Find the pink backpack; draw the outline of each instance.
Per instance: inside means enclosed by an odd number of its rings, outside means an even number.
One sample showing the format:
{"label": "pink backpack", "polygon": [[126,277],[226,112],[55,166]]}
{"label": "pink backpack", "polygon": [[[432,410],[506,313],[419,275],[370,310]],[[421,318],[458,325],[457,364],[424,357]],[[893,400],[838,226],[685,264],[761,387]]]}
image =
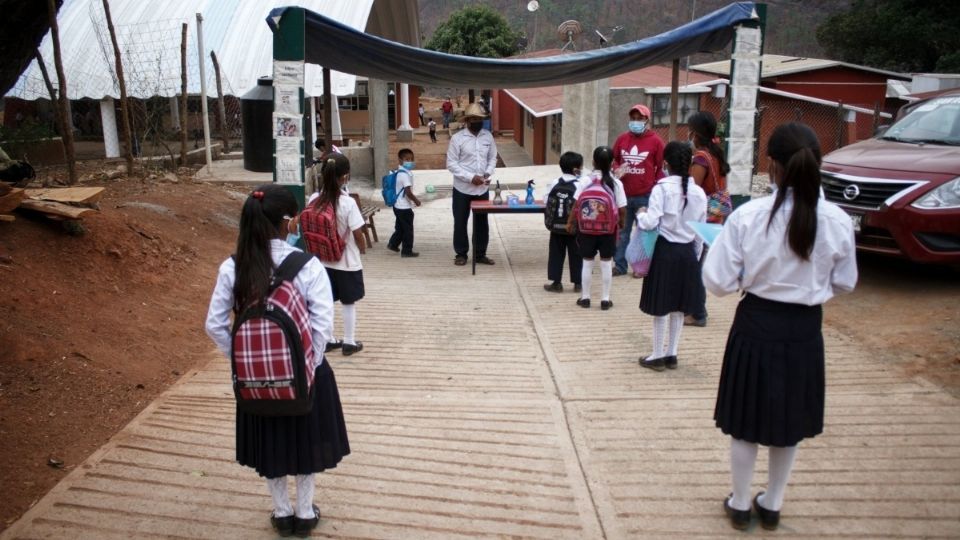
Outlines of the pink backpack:
{"label": "pink backpack", "polygon": [[619,226],[619,214],[614,195],[599,179],[595,178],[590,185],[583,190],[577,200],[575,211],[578,229],[581,234],[598,236],[616,234]]}
{"label": "pink backpack", "polygon": [[315,354],[306,300],[293,284],[296,275],[313,256],[298,250],[286,257],[271,279],[270,287],[264,304],[249,307],[237,315],[233,326],[231,360],[234,391],[240,411],[261,416],[295,416],[309,413],[313,401],[312,396],[315,368],[322,359]]}

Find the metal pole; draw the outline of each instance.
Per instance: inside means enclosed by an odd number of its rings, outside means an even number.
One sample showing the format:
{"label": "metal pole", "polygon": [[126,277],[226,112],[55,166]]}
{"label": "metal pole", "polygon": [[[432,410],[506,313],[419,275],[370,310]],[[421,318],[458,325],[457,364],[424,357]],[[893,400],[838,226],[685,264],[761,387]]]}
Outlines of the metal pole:
{"label": "metal pole", "polygon": [[679,84],[680,58],[673,59],[672,68],[670,114],[670,123],[669,127],[668,138],[672,141],[676,139],[678,118]]}
{"label": "metal pole", "polygon": [[211,144],[209,132],[209,124],[208,109],[206,87],[205,64],[205,57],[203,44],[202,15],[199,13],[196,14],[197,22],[198,46],[199,65],[201,89],[202,122],[204,134],[205,154],[208,175],[212,175],[212,167]]}

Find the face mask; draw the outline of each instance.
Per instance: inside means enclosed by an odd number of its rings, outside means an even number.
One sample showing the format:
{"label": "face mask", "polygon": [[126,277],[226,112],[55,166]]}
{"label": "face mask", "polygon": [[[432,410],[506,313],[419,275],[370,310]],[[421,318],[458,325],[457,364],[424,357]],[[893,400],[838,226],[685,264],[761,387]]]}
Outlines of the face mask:
{"label": "face mask", "polygon": [[632,120],[628,122],[628,128],[631,133],[639,135],[645,131],[646,123],[647,122],[643,121]]}
{"label": "face mask", "polygon": [[475,134],[479,132],[483,127],[483,123],[482,121],[480,122],[470,122],[468,125],[469,130],[473,133]]}
{"label": "face mask", "polygon": [[669,168],[665,165],[663,165],[662,169],[665,176],[670,176],[671,174]]}
{"label": "face mask", "polygon": [[691,138],[688,141],[689,147],[692,149],[696,149],[695,139]]}
{"label": "face mask", "polygon": [[402,163],[402,167],[406,169],[407,170],[413,170],[415,167],[415,162],[413,161],[406,161]]}

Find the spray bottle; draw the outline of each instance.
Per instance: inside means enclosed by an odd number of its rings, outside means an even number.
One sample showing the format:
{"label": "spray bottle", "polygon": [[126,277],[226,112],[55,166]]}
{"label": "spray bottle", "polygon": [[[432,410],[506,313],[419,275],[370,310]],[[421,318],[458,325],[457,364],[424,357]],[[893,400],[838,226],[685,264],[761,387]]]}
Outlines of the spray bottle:
{"label": "spray bottle", "polygon": [[527,182],[525,204],[530,205],[534,204],[535,200],[534,195],[534,180],[532,179]]}

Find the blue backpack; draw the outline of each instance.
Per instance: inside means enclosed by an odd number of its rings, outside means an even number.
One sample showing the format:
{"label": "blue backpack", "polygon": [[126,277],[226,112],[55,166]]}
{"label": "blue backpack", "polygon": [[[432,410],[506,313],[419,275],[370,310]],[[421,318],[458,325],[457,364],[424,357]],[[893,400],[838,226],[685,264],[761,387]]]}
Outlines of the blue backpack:
{"label": "blue backpack", "polygon": [[397,200],[400,194],[397,191],[396,186],[397,176],[400,171],[398,169],[391,171],[382,177],[382,195],[386,206],[393,207]]}

